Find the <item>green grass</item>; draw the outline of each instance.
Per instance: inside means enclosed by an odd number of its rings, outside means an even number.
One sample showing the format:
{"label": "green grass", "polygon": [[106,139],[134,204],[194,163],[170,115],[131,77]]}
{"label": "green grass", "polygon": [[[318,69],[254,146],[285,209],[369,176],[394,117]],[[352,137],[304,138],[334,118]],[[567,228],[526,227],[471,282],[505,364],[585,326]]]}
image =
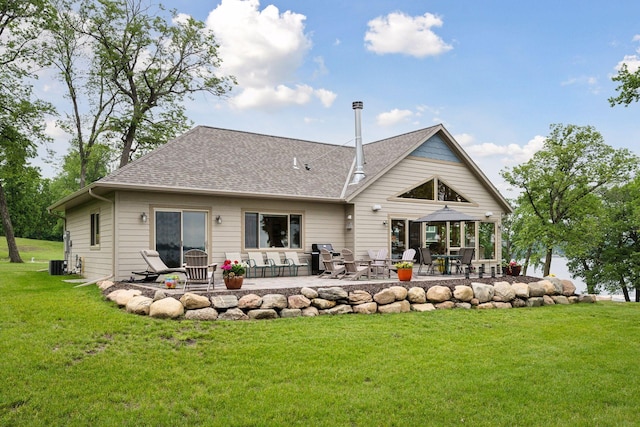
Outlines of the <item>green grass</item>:
{"label": "green grass", "polygon": [[[58,260],[64,258],[64,248],[62,242],[43,241],[21,238],[16,238],[16,241],[21,258],[25,263],[29,262],[44,263],[50,260]],[[8,261],[9,257],[6,240],[5,236],[0,236],[0,261]]]}
{"label": "green grass", "polygon": [[123,425],[150,426],[197,425],[268,426],[369,426],[464,425],[485,426],[539,425],[551,426],[586,425],[612,426],[637,425],[640,383],[640,304],[603,303],[506,310],[458,310],[392,315],[350,315],[240,322],[167,321],[131,315],[105,301],[95,286],[76,288],[28,263],[17,265],[0,262],[0,426]]}

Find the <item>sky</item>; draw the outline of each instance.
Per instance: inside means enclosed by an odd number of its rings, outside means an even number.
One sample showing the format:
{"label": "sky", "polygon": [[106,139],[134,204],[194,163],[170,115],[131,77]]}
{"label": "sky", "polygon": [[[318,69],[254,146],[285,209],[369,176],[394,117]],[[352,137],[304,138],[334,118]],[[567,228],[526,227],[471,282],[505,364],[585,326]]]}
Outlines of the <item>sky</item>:
{"label": "sky", "polygon": [[[185,104],[187,116],[196,124],[351,146],[355,138],[353,101],[362,101],[362,137],[364,144],[442,123],[506,198],[517,195],[501,179],[500,170],[525,162],[540,149],[552,123],[590,125],[602,134],[606,143],[616,148],[627,148],[640,156],[640,103],[612,108],[607,99],[617,94],[612,78],[623,61],[634,71],[640,64],[640,2],[624,0],[592,1],[443,0],[439,1],[393,0],[311,1],[279,0],[167,0],[163,5],[205,22],[213,30],[220,45],[221,72],[236,76],[238,84],[225,99],[201,94]],[[47,128],[56,141],[47,146],[63,155],[68,148],[67,138],[51,119]],[[43,78],[36,84],[47,97],[63,96],[60,84]],[[43,175],[52,177],[57,171],[50,165],[42,165]]]}

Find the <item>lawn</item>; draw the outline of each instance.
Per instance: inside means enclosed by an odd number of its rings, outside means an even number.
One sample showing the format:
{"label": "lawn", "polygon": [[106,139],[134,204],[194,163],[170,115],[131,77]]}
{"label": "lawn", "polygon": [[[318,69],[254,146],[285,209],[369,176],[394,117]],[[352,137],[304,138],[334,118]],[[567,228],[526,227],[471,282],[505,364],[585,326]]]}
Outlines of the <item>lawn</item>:
{"label": "lawn", "polygon": [[260,321],[223,322],[171,321],[131,315],[105,301],[96,286],[75,287],[29,263],[15,265],[4,262],[0,264],[0,379],[0,425],[23,426],[126,425],[147,426],[202,425],[266,426],[299,425],[307,426],[526,425],[564,426],[571,425],[637,425],[640,400],[640,304],[604,303],[505,310],[456,310],[388,315],[346,315]]}

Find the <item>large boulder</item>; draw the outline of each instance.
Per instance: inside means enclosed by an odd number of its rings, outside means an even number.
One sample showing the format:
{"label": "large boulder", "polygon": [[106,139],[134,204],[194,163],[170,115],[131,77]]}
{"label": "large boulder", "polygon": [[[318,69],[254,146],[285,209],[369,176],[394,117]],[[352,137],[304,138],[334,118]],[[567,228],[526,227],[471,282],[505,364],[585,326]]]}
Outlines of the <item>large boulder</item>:
{"label": "large boulder", "polygon": [[101,291],[105,291],[106,290],[112,286],[114,286],[114,282],[110,280],[105,280],[97,282],[97,285]]}
{"label": "large boulder", "polygon": [[409,312],[411,309],[411,304],[406,300],[398,301],[388,304],[378,306],[378,312],[383,314],[394,313],[400,313]]}
{"label": "large boulder", "polygon": [[303,287],[300,291],[300,293],[310,300],[315,299],[313,298],[318,298],[318,293],[315,289],[307,287]]}
{"label": "large boulder", "polygon": [[332,301],[348,300],[348,293],[343,289],[339,287],[332,287],[328,288],[318,288],[318,297],[324,299]]}
{"label": "large boulder", "polygon": [[389,288],[394,294],[396,302],[397,301],[401,301],[407,298],[408,293],[407,289],[401,286],[392,286]]}
{"label": "large boulder", "polygon": [[130,313],[142,315],[149,315],[150,306],[153,301],[151,298],[146,297],[142,295],[138,295],[130,299],[126,305],[126,312]]}
{"label": "large boulder", "polygon": [[236,295],[219,295],[211,297],[211,302],[213,307],[219,310],[227,310],[231,308],[234,308],[238,306],[238,299]]}
{"label": "large boulder", "polygon": [[188,292],[183,295],[180,299],[180,301],[184,306],[188,310],[210,307],[211,303],[208,297]]}
{"label": "large boulder", "polygon": [[363,314],[373,314],[377,312],[377,310],[378,304],[374,302],[367,302],[365,303],[364,303],[352,306],[353,311],[354,313]]}
{"label": "large boulder", "polygon": [[492,301],[495,291],[493,286],[482,283],[474,282],[470,284],[474,293],[475,299],[477,299],[479,304],[485,303],[489,301]]}
{"label": "large boulder", "polygon": [[525,299],[530,297],[529,292],[530,292],[528,284],[520,282],[516,282],[511,285],[513,290],[514,291],[517,298],[521,298]]}
{"label": "large boulder", "polygon": [[544,293],[546,292],[545,287],[540,281],[537,282],[533,282],[528,284],[529,288],[529,297],[541,297],[546,294]]}
{"label": "large boulder", "polygon": [[358,305],[372,302],[373,300],[372,296],[367,291],[361,290],[356,290],[349,293],[349,297],[348,299],[350,304],[354,305]]}
{"label": "large boulder", "polygon": [[317,308],[317,309],[324,310],[331,308],[337,305],[336,301],[329,300],[321,298],[315,298],[311,300],[312,307],[313,306]]}
{"label": "large boulder", "polygon": [[311,306],[301,310],[301,315],[304,317],[314,317],[319,315],[319,312],[317,308],[313,306]]}
{"label": "large boulder", "polygon": [[154,302],[150,305],[149,316],[156,318],[169,318],[174,319],[179,317],[184,314],[184,307],[182,303],[174,298],[165,298]]}
{"label": "large boulder", "polygon": [[527,307],[540,307],[544,304],[544,300],[542,296],[535,296],[528,298],[526,302]]}
{"label": "large boulder", "polygon": [[324,313],[333,315],[353,313],[353,310],[350,304],[340,304],[324,311],[326,312]]}
{"label": "large boulder", "polygon": [[547,279],[542,280],[537,283],[540,283],[543,287],[545,291],[545,295],[554,295],[557,291],[556,287],[551,281]]}
{"label": "large boulder", "polygon": [[563,279],[561,281],[563,288],[562,295],[569,297],[575,294],[576,290],[576,287],[571,280]]}
{"label": "large boulder", "polygon": [[556,295],[552,296],[552,298],[555,303],[555,304],[562,305],[567,305],[570,303],[567,297],[563,295]]}
{"label": "large boulder", "polygon": [[469,302],[473,299],[474,295],[473,290],[470,286],[462,285],[456,285],[453,293],[453,297],[458,300],[465,302]]}
{"label": "large boulder", "polygon": [[435,306],[432,303],[420,303],[416,304],[412,304],[411,306],[411,311],[422,312],[432,311],[436,310]]}
{"label": "large boulder", "polygon": [[278,313],[273,309],[266,309],[262,308],[260,309],[250,310],[247,314],[249,318],[254,320],[269,319],[274,319],[278,318]]}
{"label": "large boulder", "polygon": [[267,294],[262,297],[263,301],[261,309],[275,309],[279,310],[287,307],[288,301],[286,296],[281,294]]}
{"label": "large boulder", "polygon": [[108,294],[106,298],[114,302],[119,306],[123,307],[127,305],[127,304],[133,297],[141,295],[143,293],[139,290],[129,289],[118,289]]}
{"label": "large boulder", "polygon": [[516,296],[515,292],[512,287],[511,283],[504,281],[494,282],[494,295],[493,300],[500,302],[508,302],[513,300]]}
{"label": "large boulder", "polygon": [[438,303],[446,301],[451,299],[452,295],[451,289],[445,286],[437,285],[432,287],[427,290],[426,295],[427,300],[433,303]]}
{"label": "large boulder", "polygon": [[260,308],[263,302],[263,298],[255,294],[246,294],[241,297],[238,301],[238,308],[248,310]]}
{"label": "large boulder", "polygon": [[218,315],[218,320],[248,320],[249,318],[242,310],[236,307],[234,308],[228,309],[228,310]]}
{"label": "large boulder", "polygon": [[218,318],[218,312],[212,307],[207,307],[203,308],[190,310],[187,310],[185,314],[185,319],[192,320],[206,321],[215,320]]}
{"label": "large boulder", "polygon": [[[298,309],[300,310],[307,307],[311,306],[311,302],[306,296],[299,294],[295,294],[297,295],[292,295],[288,297],[288,309]],[[281,314],[283,318],[286,316]]]}
{"label": "large boulder", "polygon": [[445,301],[438,303],[435,304],[436,309],[441,310],[447,309],[445,310],[447,310],[455,308],[455,302],[448,300],[446,301]]}
{"label": "large boulder", "polygon": [[563,292],[563,287],[562,280],[557,277],[553,276],[548,276],[543,279],[547,280],[553,284],[554,288],[554,292],[548,295],[561,295]]}
{"label": "large boulder", "polygon": [[595,303],[596,301],[596,296],[591,294],[582,294],[578,296],[578,302],[583,303]]}
{"label": "large boulder", "polygon": [[389,304],[395,301],[395,294],[391,289],[387,288],[385,288],[379,292],[374,295],[373,298],[374,301],[381,305]]}
{"label": "large boulder", "polygon": [[424,289],[420,287],[413,287],[408,290],[406,299],[411,303],[414,304],[421,304],[426,303],[426,293]]}
{"label": "large boulder", "polygon": [[299,317],[302,315],[302,310],[299,308],[285,308],[280,311],[280,317],[284,318],[288,318]]}

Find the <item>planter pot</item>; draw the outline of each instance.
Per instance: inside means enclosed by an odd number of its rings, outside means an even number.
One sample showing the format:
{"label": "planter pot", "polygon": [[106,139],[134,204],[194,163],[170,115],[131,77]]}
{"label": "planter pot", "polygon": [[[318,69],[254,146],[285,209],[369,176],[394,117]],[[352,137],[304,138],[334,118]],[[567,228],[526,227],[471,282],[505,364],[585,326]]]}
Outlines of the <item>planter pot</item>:
{"label": "planter pot", "polygon": [[521,266],[514,266],[512,267],[502,267],[503,276],[504,275],[519,276],[521,273]]}
{"label": "planter pot", "polygon": [[407,269],[398,269],[397,271],[398,279],[401,281],[410,281],[412,277],[412,275],[413,269]]}
{"label": "planter pot", "polygon": [[244,277],[242,276],[237,276],[233,277],[224,277],[224,282],[227,289],[240,289],[242,286]]}

